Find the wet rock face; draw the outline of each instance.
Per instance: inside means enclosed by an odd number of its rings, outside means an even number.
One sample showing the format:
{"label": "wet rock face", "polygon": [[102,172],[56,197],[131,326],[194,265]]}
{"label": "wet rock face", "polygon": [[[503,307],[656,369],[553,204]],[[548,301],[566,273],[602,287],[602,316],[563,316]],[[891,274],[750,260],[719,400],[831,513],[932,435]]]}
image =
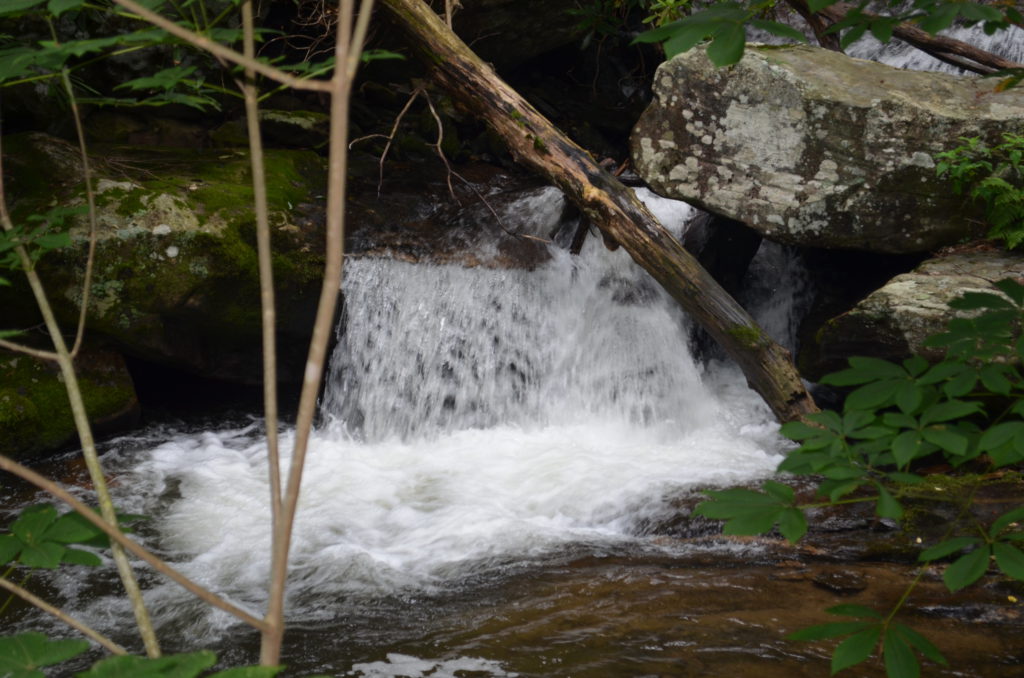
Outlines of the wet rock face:
{"label": "wet rock face", "polygon": [[[217,379],[251,383],[259,380],[261,359],[259,289],[252,194],[247,153],[232,150],[130,149],[93,145],[98,237],[94,274],[89,301],[88,330],[105,336],[132,356]],[[274,249],[282,380],[300,380],[318,293],[323,259],[323,225],[305,216],[306,205],[323,197],[323,160],[313,152],[267,150],[268,199]],[[5,138],[5,179],[13,197],[11,207],[16,223],[26,223],[29,215],[45,213],[52,205],[83,206],[80,159],[69,143],[34,133]],[[88,221],[81,213],[69,218],[72,246],[46,253],[37,266],[62,325],[73,327],[82,303],[82,280],[87,257]],[[13,310],[2,319],[7,328],[31,325],[31,297],[17,288],[1,288],[0,307]]]}
{"label": "wet rock face", "polygon": [[[4,454],[18,458],[26,458],[59,448],[76,440],[76,431],[64,382],[57,364],[16,353],[0,351],[0,449]],[[85,407],[94,430],[101,434],[130,427],[138,422],[139,406],[132,379],[121,356],[111,350],[85,347],[74,362]]]}
{"label": "wet rock face", "polygon": [[1024,91],[994,92],[991,80],[900,70],[813,47],[760,47],[749,48],[740,63],[730,68],[715,68],[701,50],[693,50],[662,64],[655,77],[655,100],[632,131],[631,150],[636,170],[662,195],[687,201],[750,225],[771,239],[791,244],[893,253],[925,252],[978,234],[979,207],[952,193],[949,181],[936,179],[934,155],[957,144],[960,136],[976,136],[995,141],[1003,131],[1021,131]]}
{"label": "wet rock face", "polygon": [[855,355],[873,356],[896,361],[918,354],[935,361],[942,358],[942,350],[923,345],[926,338],[943,330],[955,312],[947,306],[951,300],[968,291],[990,292],[996,291],[993,283],[1004,278],[1024,279],[1024,256],[999,250],[983,249],[927,260],[910,273],[898,275],[861,301],[849,311],[826,322],[814,338],[816,346],[808,350],[807,359],[801,355],[801,367],[809,378],[815,379],[826,373],[846,367],[846,358]]}

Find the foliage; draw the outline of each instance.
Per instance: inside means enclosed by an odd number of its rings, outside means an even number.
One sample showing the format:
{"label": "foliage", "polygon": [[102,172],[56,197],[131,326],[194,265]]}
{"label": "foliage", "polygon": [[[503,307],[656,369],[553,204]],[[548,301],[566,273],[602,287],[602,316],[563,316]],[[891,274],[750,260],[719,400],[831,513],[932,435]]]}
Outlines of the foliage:
{"label": "foliage", "polygon": [[[77,678],[197,678],[202,675],[208,678],[272,678],[281,672],[283,667],[254,666],[233,668],[211,674],[205,672],[217,662],[215,653],[208,651],[163,656],[159,658],[148,658],[131,655],[119,655],[106,658],[96,662],[88,671],[76,673]],[[30,632],[0,638],[0,675],[4,678],[44,678],[44,673],[38,668],[60,664],[89,650],[89,642],[82,640],[50,640],[43,633]]]}
{"label": "foliage", "polygon": [[70,544],[96,546],[108,544],[107,537],[101,530],[78,514],[73,512],[58,515],[56,508],[48,503],[26,507],[12,524],[8,533],[0,535],[0,565],[14,561],[31,568],[54,569],[62,563],[97,566],[102,562],[94,553],[69,547]]}
{"label": "foliage", "polygon": [[[33,265],[48,251],[69,246],[71,242],[70,234],[65,230],[65,222],[67,218],[87,211],[87,207],[83,206],[66,207],[56,206],[43,215],[29,215],[25,221],[35,226],[16,225],[11,231],[0,231],[0,269],[21,270],[21,262],[17,252],[18,245],[24,246]],[[6,280],[0,277],[0,284],[9,284]]]}
{"label": "foliage", "polygon": [[941,177],[947,177],[951,180],[956,194],[968,193],[972,199],[984,201],[986,208],[986,214],[991,227],[988,233],[989,238],[1003,240],[1010,249],[1017,248],[1024,240],[1024,135],[1004,133],[1002,143],[990,147],[978,138],[961,137],[962,144],[952,150],[937,154],[936,173]]}
{"label": "foliage", "polygon": [[39,668],[61,663],[88,650],[89,645],[88,641],[73,639],[52,641],[40,633],[32,632],[9,637],[0,638],[0,674],[8,678],[44,678],[44,674]]}
{"label": "foliage", "polygon": [[[800,42],[807,41],[803,34],[786,24],[766,19],[765,14],[775,8],[776,0],[722,0],[641,34],[636,41],[663,43],[667,59],[686,51],[708,39],[707,56],[717,66],[733,65],[742,57],[746,42],[746,27],[750,26],[778,36]],[[826,33],[841,33],[840,45],[844,48],[869,33],[882,42],[887,42],[898,24],[911,21],[929,33],[934,34],[949,27],[958,19],[968,25],[981,24],[987,34],[1024,22],[1024,15],[1009,3],[999,5],[951,0],[914,0],[910,4],[899,0],[889,0],[885,3],[890,13],[882,17],[864,12],[865,2],[853,7],[842,20],[827,29]],[[839,0],[807,0],[807,6],[814,13],[836,4]],[[663,12],[658,18],[668,18],[673,14]]]}
{"label": "foliage", "polygon": [[[804,512],[811,508],[871,501],[878,516],[897,520],[905,513],[901,500],[908,488],[924,480],[914,471],[922,459],[940,457],[955,468],[969,463],[995,470],[1024,462],[1024,337],[1020,336],[1024,314],[1024,286],[1010,278],[996,283],[997,292],[969,292],[949,304],[966,314],[951,321],[946,331],[928,339],[928,345],[946,348],[945,359],[931,365],[918,355],[897,364],[874,358],[851,358],[847,369],[826,376],[823,383],[839,387],[854,387],[845,400],[842,412],[827,410],[782,426],[782,433],[800,444],[779,464],[778,471],[818,478],[817,503],[799,503],[793,490],[776,481],[766,481],[760,490],[738,489],[710,492],[711,499],[697,506],[696,514],[726,520],[726,534],[760,534],[776,528],[793,543],[808,530]],[[842,605],[828,611],[857,620],[823,624],[796,632],[789,637],[804,640],[844,637],[833,653],[832,673],[866,661],[879,646],[889,678],[914,678],[921,672],[915,652],[935,662],[946,663],[940,652],[925,637],[893,619],[916,584],[917,578],[887,616],[867,607]],[[968,587],[985,575],[992,562],[1007,577],[1024,581],[1024,507],[1018,507],[965,534],[948,534],[933,544],[925,545],[918,557],[923,566],[951,558],[942,578],[950,592]]]}

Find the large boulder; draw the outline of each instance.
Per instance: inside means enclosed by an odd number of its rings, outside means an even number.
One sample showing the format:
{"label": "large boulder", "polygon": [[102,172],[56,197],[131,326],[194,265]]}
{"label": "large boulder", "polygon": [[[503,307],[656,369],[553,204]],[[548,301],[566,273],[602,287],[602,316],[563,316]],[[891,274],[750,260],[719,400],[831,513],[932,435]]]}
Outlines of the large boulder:
{"label": "large boulder", "polygon": [[[246,152],[233,150],[133,149],[94,145],[94,171],[99,233],[88,315],[88,330],[106,336],[129,355],[208,377],[246,383],[258,383],[261,372],[259,285],[249,161]],[[310,151],[267,150],[266,158],[278,312],[280,372],[283,380],[301,381],[310,326],[315,313],[323,261],[323,220],[309,217],[324,194],[324,160]],[[76,148],[65,142],[37,133],[5,137],[3,141],[5,181],[16,223],[29,224],[30,215],[46,213],[53,205],[82,205],[81,168]],[[73,246],[45,253],[37,266],[62,325],[73,328],[82,299],[81,283],[86,259],[87,223],[84,215],[69,216]],[[0,288],[5,328],[32,324],[34,303],[22,287]]]}
{"label": "large boulder", "polygon": [[[56,363],[40,360],[26,355],[0,350],[0,450],[5,455],[24,458],[57,449],[76,440],[77,434],[64,381]],[[77,378],[88,416],[96,433],[107,433],[135,425],[139,417],[139,407],[132,379],[120,354],[106,349],[86,347],[75,360]]]}
{"label": "large boulder", "polygon": [[811,345],[802,349],[800,358],[801,370],[809,378],[816,379],[826,373],[847,367],[847,357],[859,355],[876,357],[898,361],[917,353],[934,361],[942,358],[942,349],[923,345],[925,339],[944,330],[948,322],[957,312],[949,308],[949,301],[968,291],[996,292],[993,282],[1008,278],[1024,280],[1024,255],[988,248],[963,251],[927,260],[911,272],[895,276],[886,284],[863,299],[850,310],[826,322],[818,331]]}
{"label": "large boulder", "polygon": [[982,221],[978,206],[952,192],[949,180],[936,178],[934,154],[958,145],[961,135],[995,141],[1004,132],[1024,132],[1024,87],[997,93],[994,80],[901,70],[814,47],[758,47],[749,47],[741,61],[731,68],[715,68],[701,50],[692,50],[661,65],[654,79],[655,100],[636,125],[630,142],[636,171],[658,192],[746,223],[772,239],[790,244],[894,253],[926,252],[979,234]]}

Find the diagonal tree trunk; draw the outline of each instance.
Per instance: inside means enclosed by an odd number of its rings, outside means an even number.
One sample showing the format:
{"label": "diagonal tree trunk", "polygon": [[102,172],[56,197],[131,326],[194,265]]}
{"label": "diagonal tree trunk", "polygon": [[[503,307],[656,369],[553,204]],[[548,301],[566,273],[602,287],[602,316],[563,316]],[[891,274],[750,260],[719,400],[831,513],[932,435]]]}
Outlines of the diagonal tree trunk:
{"label": "diagonal tree trunk", "polygon": [[803,385],[789,353],[762,331],[751,318],[714,280],[626,187],[592,160],[587,152],[575,145],[501,79],[455,35],[423,0],[381,0],[431,69],[431,77],[464,106],[483,118],[503,139],[516,159],[556,184],[601,231],[622,245],[634,260],[650,273],[741,367],[750,385],[761,395],[781,421],[790,421],[817,409]]}

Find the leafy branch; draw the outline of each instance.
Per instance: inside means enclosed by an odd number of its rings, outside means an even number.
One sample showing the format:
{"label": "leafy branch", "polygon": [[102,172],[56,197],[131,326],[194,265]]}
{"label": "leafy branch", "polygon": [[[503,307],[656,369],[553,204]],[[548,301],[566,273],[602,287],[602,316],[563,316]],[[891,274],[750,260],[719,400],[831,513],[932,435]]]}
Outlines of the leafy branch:
{"label": "leafy branch", "polygon": [[[695,514],[725,521],[725,534],[750,535],[776,530],[792,543],[808,532],[806,510],[821,507],[873,501],[878,517],[898,519],[904,515],[903,499],[910,488],[924,480],[914,471],[925,458],[938,457],[956,468],[970,463],[994,470],[1024,462],[1024,338],[1020,337],[1024,313],[1024,285],[1011,279],[998,281],[993,292],[967,292],[949,304],[965,314],[950,321],[945,331],[928,339],[927,345],[946,348],[945,358],[933,365],[916,355],[898,364],[874,358],[851,357],[848,368],[826,376],[821,383],[852,389],[846,397],[842,412],[827,410],[784,425],[780,432],[799,444],[778,466],[778,471],[818,479],[815,502],[799,503],[793,489],[775,480],[764,481],[760,490],[739,488],[708,492],[710,499],[697,505]],[[1024,582],[1024,507],[1016,507],[985,525],[976,521],[971,533],[954,535],[955,520],[944,537],[918,554],[923,567],[887,616],[862,606],[841,605],[826,611],[856,619],[813,626],[788,636],[798,640],[845,638],[832,652],[832,673],[864,662],[879,648],[889,678],[916,678],[921,671],[915,652],[934,662],[947,663],[938,650],[918,632],[894,620],[930,563],[952,558],[942,575],[945,585],[953,593],[980,581],[992,564],[1004,575]],[[975,496],[973,490],[961,501],[960,518],[967,514]]]}

